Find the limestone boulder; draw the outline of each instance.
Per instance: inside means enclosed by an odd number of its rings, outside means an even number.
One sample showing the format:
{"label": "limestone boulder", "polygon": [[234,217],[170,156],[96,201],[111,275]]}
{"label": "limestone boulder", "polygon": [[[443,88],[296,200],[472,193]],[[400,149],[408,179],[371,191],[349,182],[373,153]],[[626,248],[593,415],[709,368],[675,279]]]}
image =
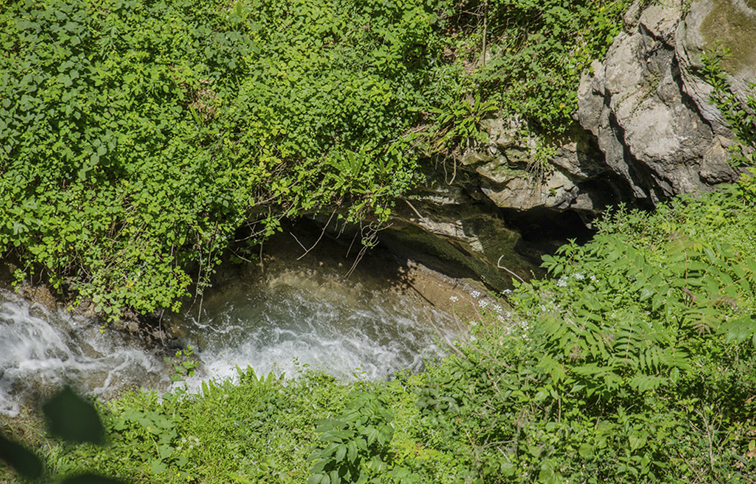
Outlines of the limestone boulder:
{"label": "limestone boulder", "polygon": [[[715,0],[701,0],[692,4],[683,21],[683,2],[666,0],[641,11],[639,2],[626,14],[625,23],[629,30],[616,37],[603,62],[594,62],[591,73],[584,74],[579,89],[579,118],[581,125],[594,134],[606,159],[606,165],[629,184],[634,198],[654,204],[677,194],[709,189],[714,184],[735,180],[738,174],[727,162],[727,130],[717,118],[716,109],[708,103],[708,94],[700,72],[701,28],[706,9],[725,8],[709,5]],[[731,0],[719,0],[723,6]],[[690,48],[691,38],[697,47]]]}
{"label": "limestone boulder", "polygon": [[723,66],[728,73],[731,85],[742,100],[751,90],[748,84],[756,80],[756,0],[697,0],[691,3],[688,13],[678,26],[676,33],[676,56],[679,62],[685,92],[695,104],[702,117],[711,124],[714,132],[726,139],[733,137],[717,108],[709,102],[712,88],[705,80],[702,72],[703,64],[701,59],[704,53],[726,47],[733,55],[723,61]]}

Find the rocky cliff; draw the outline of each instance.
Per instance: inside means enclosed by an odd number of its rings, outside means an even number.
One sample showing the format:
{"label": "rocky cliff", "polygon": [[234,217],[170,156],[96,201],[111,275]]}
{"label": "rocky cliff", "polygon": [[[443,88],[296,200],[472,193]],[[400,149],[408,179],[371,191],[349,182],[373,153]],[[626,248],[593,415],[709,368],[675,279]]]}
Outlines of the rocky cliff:
{"label": "rocky cliff", "polygon": [[[724,45],[734,53],[723,64],[737,93],[744,98],[756,74],[756,0],[638,0],[624,17],[624,30],[614,40],[604,59],[594,62],[590,71],[583,74],[578,91],[579,107],[575,115],[575,124],[551,152],[538,148],[535,139],[522,134],[524,123],[516,119],[493,119],[485,121],[490,143],[472,148],[458,159],[441,161],[426,168],[424,182],[395,212],[394,225],[405,233],[433,234],[449,242],[447,249],[495,268],[502,260],[523,277],[534,267],[516,260],[515,249],[527,224],[537,224],[541,233],[558,223],[565,225],[584,223],[608,206],[623,202],[633,206],[650,207],[674,195],[712,189],[716,184],[734,181],[739,173],[726,162],[733,136],[716,107],[709,102],[711,87],[703,78],[701,54]],[[502,287],[512,275],[499,269],[495,286]]]}
{"label": "rocky cliff", "polygon": [[515,120],[489,120],[489,145],[467,155],[462,161],[461,170],[473,175],[480,192],[499,207],[525,210],[541,207],[562,211],[568,209],[586,212],[597,212],[620,201],[649,206],[675,195],[709,189],[714,185],[735,180],[738,174],[727,162],[732,136],[716,107],[709,102],[712,87],[703,79],[701,53],[727,46],[734,54],[724,62],[733,86],[742,98],[749,91],[748,83],[756,79],[756,0],[657,0],[643,10],[639,0],[625,13],[625,30],[618,35],[602,61],[596,61],[583,76],[578,90],[579,108],[575,116],[577,123],[546,166],[540,184],[527,176],[526,167],[533,167],[535,148],[533,141],[519,136],[519,123]]}
{"label": "rocky cliff", "polygon": [[717,47],[717,41],[731,48],[735,54],[727,66],[736,89],[743,93],[756,74],[756,10],[741,0],[700,0],[689,3],[667,0],[641,11],[637,2],[625,15],[626,31],[618,35],[603,62],[594,62],[592,72],[584,75],[579,88],[579,123],[596,137],[607,167],[622,177],[631,190],[633,200],[656,203],[677,194],[709,189],[713,185],[734,180],[738,175],[729,165],[727,148],[732,142],[732,136],[716,108],[709,103],[711,89],[702,76],[701,53]]}

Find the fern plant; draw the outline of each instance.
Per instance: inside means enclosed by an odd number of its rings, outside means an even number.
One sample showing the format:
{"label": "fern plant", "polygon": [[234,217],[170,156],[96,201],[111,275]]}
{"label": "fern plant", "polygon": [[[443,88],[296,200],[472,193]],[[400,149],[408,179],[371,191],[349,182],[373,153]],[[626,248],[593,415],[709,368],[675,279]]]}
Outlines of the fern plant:
{"label": "fern plant", "polygon": [[[756,277],[756,260],[749,255],[735,253],[725,244],[710,244],[676,233],[667,233],[667,240],[658,248],[636,248],[622,233],[600,233],[591,244],[582,247],[572,244],[563,247],[556,256],[544,256],[544,266],[556,279],[535,284],[520,301],[524,308],[539,315],[539,331],[545,332],[547,355],[540,366],[557,381],[568,374],[589,389],[589,393],[612,394],[620,387],[626,385],[634,391],[643,392],[674,382],[678,375],[689,367],[689,357],[712,335],[724,335],[727,341],[739,341],[756,337],[753,312],[748,303]],[[653,250],[662,250],[665,258],[659,259]],[[582,273],[587,266],[593,269],[593,274]],[[553,295],[544,303],[543,293]]]}

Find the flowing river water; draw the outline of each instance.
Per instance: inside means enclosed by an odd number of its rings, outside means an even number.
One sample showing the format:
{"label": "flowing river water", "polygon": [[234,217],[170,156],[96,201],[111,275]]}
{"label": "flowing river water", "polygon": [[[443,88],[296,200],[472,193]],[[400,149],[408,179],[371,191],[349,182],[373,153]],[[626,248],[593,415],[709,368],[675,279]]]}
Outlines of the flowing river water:
{"label": "flowing river water", "polygon": [[[448,342],[460,335],[461,329],[445,309],[472,299],[480,294],[459,282],[425,272],[384,256],[369,254],[346,279],[355,257],[345,258],[345,245],[325,240],[302,260],[296,260],[304,252],[296,238],[280,235],[266,251],[263,268],[253,264],[224,275],[213,290],[206,291],[205,296],[188,302],[180,314],[164,321],[164,329],[179,346],[193,346],[200,365],[197,376],[184,382],[192,389],[198,387],[202,379],[234,377],[237,368],[252,367],[258,375],[272,372],[294,376],[303,368],[320,370],[345,379],[356,378],[379,379],[401,369],[420,370],[425,358],[445,353]],[[146,347],[136,336],[113,330],[102,330],[100,321],[28,301],[7,290],[0,290],[0,415],[16,416],[23,405],[38,401],[64,384],[70,384],[83,392],[109,399],[125,389],[148,388],[163,391],[171,386],[172,366],[164,361],[166,349]]]}

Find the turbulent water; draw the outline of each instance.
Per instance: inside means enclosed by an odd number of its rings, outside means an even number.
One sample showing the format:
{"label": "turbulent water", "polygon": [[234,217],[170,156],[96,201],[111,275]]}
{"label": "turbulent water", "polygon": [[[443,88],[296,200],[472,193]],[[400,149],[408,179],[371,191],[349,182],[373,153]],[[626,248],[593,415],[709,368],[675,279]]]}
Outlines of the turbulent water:
{"label": "turbulent water", "polygon": [[[187,307],[181,315],[164,324],[182,346],[193,346],[200,366],[197,376],[186,381],[190,389],[199,387],[200,379],[233,377],[237,367],[245,369],[250,365],[257,374],[284,373],[291,377],[306,368],[324,371],[340,378],[378,379],[404,368],[420,370],[424,357],[439,354],[455,333],[449,326],[448,318],[394,280],[394,273],[386,274],[384,262],[371,266],[368,262],[348,280],[343,277],[346,268],[314,258],[310,263],[296,265],[281,257],[264,272],[250,270],[227,281]],[[23,404],[39,401],[64,384],[70,384],[84,392],[108,398],[125,389],[145,387],[163,391],[170,386],[171,366],[164,361],[165,352],[145,348],[139,341],[113,330],[101,331],[99,322],[60,311],[52,311],[23,299],[8,291],[0,290],[0,414],[15,416]]]}
{"label": "turbulent water", "polygon": [[195,317],[183,324],[185,343],[197,346],[205,370],[211,376],[230,376],[235,373],[235,366],[252,366],[258,374],[271,372],[293,374],[303,367],[325,371],[341,378],[357,377],[375,379],[404,368],[419,369],[425,356],[439,353],[439,337],[449,338],[451,334],[443,325],[445,317],[435,311],[417,306],[417,301],[386,291],[376,291],[359,284],[350,285],[311,270],[307,271],[286,271],[249,284],[240,284],[204,301],[201,319]]}
{"label": "turbulent water", "polygon": [[62,311],[51,311],[38,304],[32,304],[5,290],[0,290],[0,413],[9,417],[18,414],[22,402],[28,403],[37,401],[65,384],[73,385],[82,391],[107,398],[112,396],[126,386],[133,385],[152,387],[165,380],[166,371],[162,361],[154,352],[140,349],[131,341],[119,333],[111,331],[101,333],[99,324],[92,320],[72,316]]}

